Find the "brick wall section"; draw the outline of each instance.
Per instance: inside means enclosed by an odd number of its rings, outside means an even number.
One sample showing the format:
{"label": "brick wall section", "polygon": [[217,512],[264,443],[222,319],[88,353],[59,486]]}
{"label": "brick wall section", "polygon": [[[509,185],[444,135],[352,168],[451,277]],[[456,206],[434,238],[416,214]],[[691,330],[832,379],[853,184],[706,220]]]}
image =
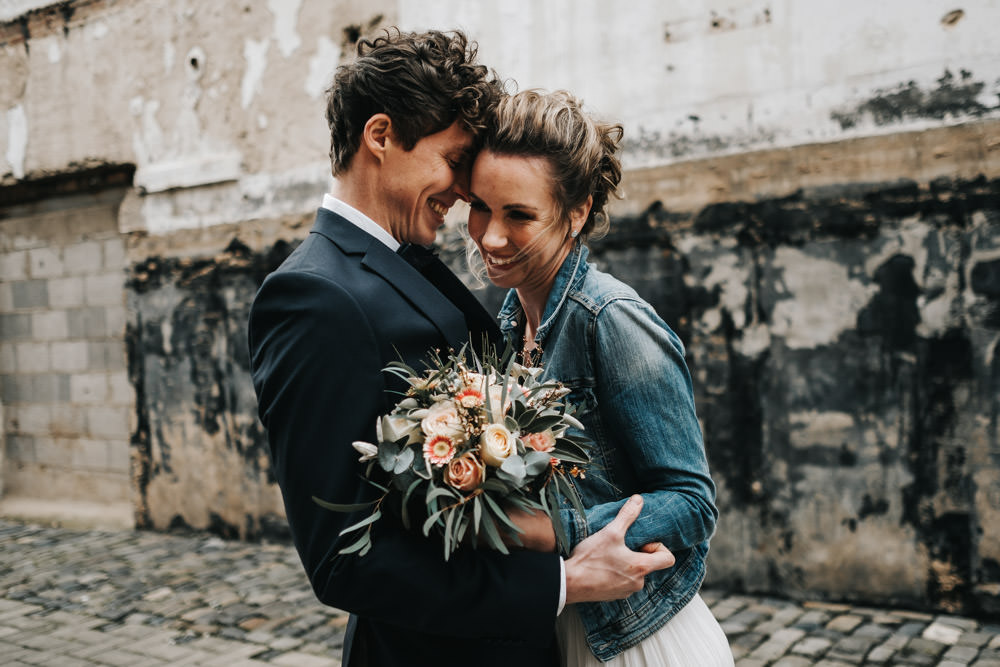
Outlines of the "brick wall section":
{"label": "brick wall section", "polygon": [[129,441],[134,400],[125,365],[124,243],[117,231],[117,208],[123,192],[119,191],[6,209],[0,219],[0,400],[3,404],[7,454],[1,470],[6,495],[46,499],[122,502],[130,499]]}

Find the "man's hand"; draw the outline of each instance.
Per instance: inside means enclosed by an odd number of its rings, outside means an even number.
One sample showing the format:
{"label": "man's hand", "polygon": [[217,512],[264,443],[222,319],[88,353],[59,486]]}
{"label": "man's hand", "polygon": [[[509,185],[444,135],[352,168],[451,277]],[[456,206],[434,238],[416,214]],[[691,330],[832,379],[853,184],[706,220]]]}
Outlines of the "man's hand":
{"label": "man's hand", "polygon": [[615,600],[624,598],[642,589],[645,576],[651,572],[671,567],[676,563],[673,554],[662,544],[654,543],[643,546],[641,551],[633,551],[625,546],[624,539],[627,530],[639,515],[642,507],[642,496],[634,495],[623,506],[616,518],[602,529],[579,543],[565,562],[566,584],[566,603]]}

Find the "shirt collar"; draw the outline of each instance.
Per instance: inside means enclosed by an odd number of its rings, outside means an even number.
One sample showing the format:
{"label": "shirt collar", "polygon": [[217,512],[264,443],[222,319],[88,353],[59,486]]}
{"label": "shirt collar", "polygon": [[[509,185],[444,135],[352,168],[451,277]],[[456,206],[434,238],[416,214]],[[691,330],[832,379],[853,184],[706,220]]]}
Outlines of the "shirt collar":
{"label": "shirt collar", "polygon": [[400,243],[395,239],[382,227],[370,218],[345,202],[325,193],[324,195],[322,207],[342,217],[380,241],[395,253],[400,247]]}
{"label": "shirt collar", "polygon": [[[564,260],[557,274],[547,299],[541,323],[536,333],[535,340],[540,344],[559,313],[571,290],[588,270],[587,261],[589,249],[581,243],[577,243]],[[507,294],[498,316],[502,332],[506,335],[524,325],[517,320],[523,317],[523,311],[515,289],[511,289]]]}

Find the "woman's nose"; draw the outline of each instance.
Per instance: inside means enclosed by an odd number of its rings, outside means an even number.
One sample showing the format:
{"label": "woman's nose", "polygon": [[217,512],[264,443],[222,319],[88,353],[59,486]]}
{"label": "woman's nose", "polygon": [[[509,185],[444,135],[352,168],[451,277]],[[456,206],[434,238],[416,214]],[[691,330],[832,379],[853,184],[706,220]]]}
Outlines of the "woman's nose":
{"label": "woman's nose", "polygon": [[483,247],[493,251],[504,247],[507,242],[506,236],[503,232],[503,226],[496,221],[491,219],[488,223],[481,239],[481,243]]}

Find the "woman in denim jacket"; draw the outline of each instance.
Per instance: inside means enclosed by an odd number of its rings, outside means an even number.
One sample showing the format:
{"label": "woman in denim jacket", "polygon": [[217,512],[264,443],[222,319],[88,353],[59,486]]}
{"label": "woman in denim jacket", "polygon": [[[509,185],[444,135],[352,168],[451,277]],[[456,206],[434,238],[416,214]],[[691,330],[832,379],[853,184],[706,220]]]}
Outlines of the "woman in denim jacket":
{"label": "woman in denim jacket", "polygon": [[[557,621],[566,666],[610,664],[629,667],[643,665],[708,667],[734,664],[725,635],[697,592],[705,575],[705,559],[718,514],[681,340],[633,289],[587,262],[588,250],[580,242],[608,220],[603,208],[621,180],[620,164],[616,155],[622,127],[597,123],[582,112],[578,101],[564,92],[523,91],[501,102],[471,174],[469,232],[493,284],[510,289],[499,316],[502,331],[521,348],[522,361],[542,366],[542,376],[566,384],[588,434],[594,440],[593,463],[585,475],[573,479],[586,509],[582,516],[565,503],[560,514],[572,546],[609,523],[632,493],[643,495],[643,511],[627,534],[626,545],[638,550],[660,542],[674,553],[676,566],[649,574],[642,590],[619,602],[569,604]],[[540,534],[544,548],[555,548],[554,531],[541,515],[519,517],[531,545]]]}

